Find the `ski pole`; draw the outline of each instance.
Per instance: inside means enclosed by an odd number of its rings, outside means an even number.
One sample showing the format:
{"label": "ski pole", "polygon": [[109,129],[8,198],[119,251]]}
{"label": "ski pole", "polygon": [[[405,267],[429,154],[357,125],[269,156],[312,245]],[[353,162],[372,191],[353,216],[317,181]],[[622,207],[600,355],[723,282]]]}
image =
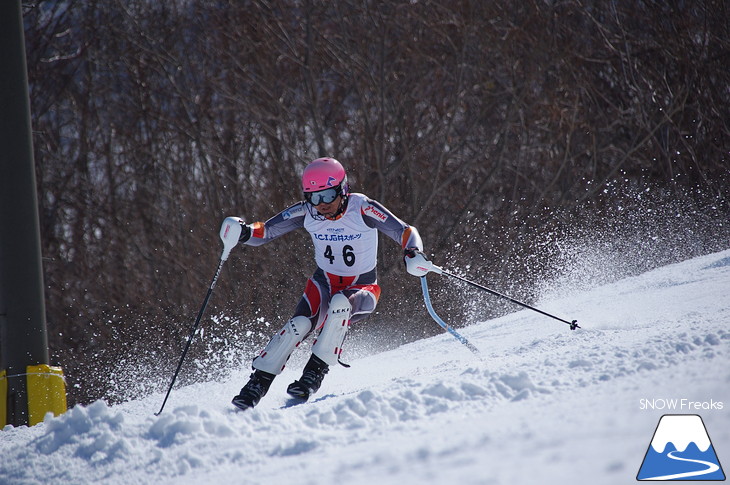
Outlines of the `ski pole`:
{"label": "ski pole", "polygon": [[450,273],[434,265],[434,268],[439,268],[436,272],[459,280],[493,295],[507,300],[511,302],[549,317],[564,323],[568,324],[571,330],[575,330],[577,328],[582,328],[577,324],[577,320],[568,321],[517,300],[487,287],[452,273]]}
{"label": "ski pole", "polygon": [[421,285],[425,303],[428,311],[432,318],[443,328],[451,334],[471,351],[481,358],[481,355],[477,347],[470,343],[466,338],[461,335],[454,329],[442,320],[433,308],[431,303],[427,284],[426,280],[426,276],[421,276]]}
{"label": "ski pole", "polygon": [[162,412],[170,395],[172,389],[183,364],[185,358],[206,308],[223,266],[233,248],[238,242],[242,230],[240,218],[228,217],[223,222],[220,232],[220,237],[224,246],[217,268],[202,305],[200,309],[176,369],[173,375],[166,394],[160,409],[155,415],[159,416]]}

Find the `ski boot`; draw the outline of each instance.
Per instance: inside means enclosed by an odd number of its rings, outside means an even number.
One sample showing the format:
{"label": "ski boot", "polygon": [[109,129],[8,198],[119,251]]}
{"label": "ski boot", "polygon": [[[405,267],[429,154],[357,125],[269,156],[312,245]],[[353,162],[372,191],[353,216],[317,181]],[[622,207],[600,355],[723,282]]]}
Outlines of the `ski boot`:
{"label": "ski boot", "polygon": [[302,375],[300,379],[295,381],[288,386],[287,393],[291,396],[298,399],[306,400],[320,388],[323,379],[329,370],[329,366],[323,361],[315,355],[312,355],[305,367]]}
{"label": "ski boot", "polygon": [[239,408],[243,410],[256,406],[262,397],[267,393],[275,375],[260,370],[256,370],[251,374],[249,382],[241,389],[240,394],[233,398],[232,403]]}

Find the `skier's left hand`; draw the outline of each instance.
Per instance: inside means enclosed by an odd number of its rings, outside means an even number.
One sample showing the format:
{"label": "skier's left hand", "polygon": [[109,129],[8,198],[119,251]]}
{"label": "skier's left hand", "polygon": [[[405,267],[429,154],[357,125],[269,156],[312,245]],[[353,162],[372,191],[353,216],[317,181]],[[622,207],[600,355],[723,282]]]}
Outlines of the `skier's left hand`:
{"label": "skier's left hand", "polygon": [[404,260],[407,271],[410,274],[418,277],[425,276],[428,272],[432,271],[434,267],[433,263],[426,259],[423,253],[417,248],[406,248],[404,251]]}

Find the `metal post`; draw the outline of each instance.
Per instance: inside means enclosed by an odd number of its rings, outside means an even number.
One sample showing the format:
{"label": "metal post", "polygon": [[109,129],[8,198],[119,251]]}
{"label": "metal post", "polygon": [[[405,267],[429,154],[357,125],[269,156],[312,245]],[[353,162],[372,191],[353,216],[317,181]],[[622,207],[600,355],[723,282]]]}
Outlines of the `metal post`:
{"label": "metal post", "polygon": [[29,365],[48,364],[49,358],[45,314],[38,208],[31,133],[30,108],[25,55],[24,33],[20,0],[0,0],[0,342],[0,369],[7,370],[7,423],[15,426],[28,424],[28,405],[26,383],[26,370]]}

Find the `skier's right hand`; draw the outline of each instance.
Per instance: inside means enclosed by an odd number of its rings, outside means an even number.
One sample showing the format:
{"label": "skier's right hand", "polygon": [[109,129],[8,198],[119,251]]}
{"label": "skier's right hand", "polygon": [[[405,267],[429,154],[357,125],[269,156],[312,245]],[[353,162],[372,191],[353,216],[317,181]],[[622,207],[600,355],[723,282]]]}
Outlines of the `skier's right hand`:
{"label": "skier's right hand", "polygon": [[244,243],[250,239],[251,235],[251,227],[245,223],[242,219],[240,219],[241,229],[241,234],[239,238],[239,242]]}
{"label": "skier's right hand", "polygon": [[222,242],[223,242],[224,248],[221,258],[222,262],[226,260],[230,254],[231,250],[238,244],[244,231],[243,228],[246,227],[241,218],[237,217],[226,217],[222,223],[219,235]]}

